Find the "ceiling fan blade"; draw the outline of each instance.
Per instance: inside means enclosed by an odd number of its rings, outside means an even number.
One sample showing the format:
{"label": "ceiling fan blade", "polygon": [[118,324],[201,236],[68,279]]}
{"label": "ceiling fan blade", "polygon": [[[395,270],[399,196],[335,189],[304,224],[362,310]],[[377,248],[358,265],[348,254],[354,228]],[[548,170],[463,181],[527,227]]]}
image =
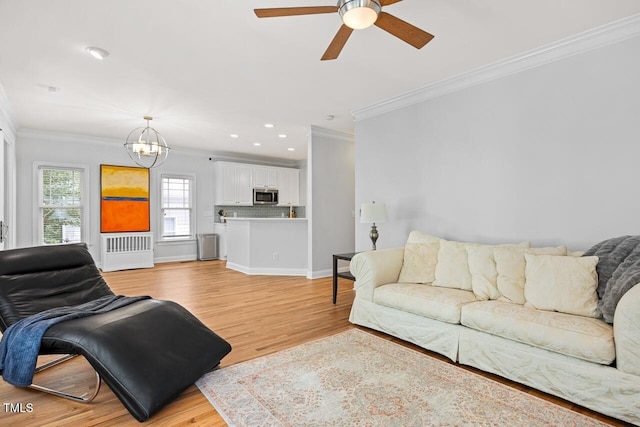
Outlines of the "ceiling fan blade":
{"label": "ceiling fan blade", "polygon": [[381,0],[380,4],[382,5],[380,6],[386,6],[394,4],[399,2],[403,0]]}
{"label": "ceiling fan blade", "polygon": [[332,60],[337,58],[347,41],[349,37],[353,31],[353,29],[343,24],[338,31],[336,35],[325,52],[321,59],[322,60]]}
{"label": "ceiling fan blade", "polygon": [[380,12],[379,16],[375,23],[375,25],[418,49],[421,48],[435,37],[431,34],[416,27],[396,17],[385,12]]}
{"label": "ceiling fan blade", "polygon": [[260,18],[288,16],[317,14],[330,13],[334,13],[338,11],[338,6],[318,6],[316,7],[298,7],[276,8],[258,9],[254,9],[256,16]]}

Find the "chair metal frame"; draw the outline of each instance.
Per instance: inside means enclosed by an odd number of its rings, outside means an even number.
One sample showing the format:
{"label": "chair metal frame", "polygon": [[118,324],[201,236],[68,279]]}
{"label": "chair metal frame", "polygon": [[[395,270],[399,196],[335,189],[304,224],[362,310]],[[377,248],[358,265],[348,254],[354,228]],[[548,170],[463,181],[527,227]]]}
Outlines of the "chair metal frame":
{"label": "chair metal frame", "polygon": [[[81,403],[90,403],[97,395],[101,386],[101,378],[98,372],[95,371],[96,381],[93,393],[85,393],[79,396],[74,395],[58,390],[53,389],[32,383],[32,384],[27,387],[29,388],[57,396]],[[35,368],[35,374],[58,365],[64,362],[79,356],[78,354],[68,354]]]}

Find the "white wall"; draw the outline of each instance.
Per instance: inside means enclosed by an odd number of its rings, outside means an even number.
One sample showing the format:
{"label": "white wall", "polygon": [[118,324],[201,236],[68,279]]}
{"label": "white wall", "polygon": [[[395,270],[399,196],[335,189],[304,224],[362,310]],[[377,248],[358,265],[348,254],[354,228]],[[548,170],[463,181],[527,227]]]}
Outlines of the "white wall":
{"label": "white wall", "polygon": [[[87,136],[57,134],[26,130],[18,133],[16,154],[17,160],[17,230],[17,247],[36,245],[33,223],[35,219],[33,169],[33,162],[72,163],[89,165],[90,193],[89,207],[90,211],[90,232],[89,241],[90,251],[100,266],[100,164],[135,166],[124,150],[122,141],[101,139]],[[160,168],[151,169],[150,179],[151,199],[151,229],[157,238],[159,215],[159,176],[160,172],[187,173],[196,175],[196,233],[212,233],[214,220],[213,211],[214,190],[213,181],[213,165],[207,153],[173,149],[167,160]],[[197,250],[195,240],[184,242],[155,245],[154,258],[156,262],[186,260],[196,259]]]}
{"label": "white wall", "polygon": [[307,172],[307,217],[309,221],[309,272],[308,277],[314,278],[332,275],[332,254],[352,252],[354,248],[354,220],[352,215],[354,208],[354,147],[352,135],[315,127],[311,127],[309,137]]}
{"label": "white wall", "polygon": [[[443,237],[465,241],[492,242],[531,240],[535,245],[566,244],[573,250],[584,249],[603,239],[624,234],[640,234],[640,201],[638,191],[640,148],[640,36],[611,44],[375,116],[370,115],[356,122],[355,164],[356,206],[371,200],[387,204],[389,221],[379,225],[378,248],[402,246],[410,230],[417,229]],[[368,225],[356,223],[356,250],[365,250],[370,246]]]}

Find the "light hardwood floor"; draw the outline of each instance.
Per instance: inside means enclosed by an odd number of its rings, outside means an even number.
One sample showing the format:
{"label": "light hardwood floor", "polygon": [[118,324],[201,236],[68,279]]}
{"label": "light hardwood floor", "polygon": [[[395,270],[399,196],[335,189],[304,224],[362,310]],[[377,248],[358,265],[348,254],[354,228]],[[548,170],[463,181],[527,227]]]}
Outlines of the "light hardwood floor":
{"label": "light hardwood floor", "polygon": [[[105,273],[105,278],[115,293],[127,295],[149,295],[155,298],[173,300],[184,306],[214,331],[231,343],[233,350],[221,363],[221,368],[355,327],[347,321],[353,299],[352,282],[340,279],[337,305],[331,303],[332,291],[331,278],[309,280],[298,277],[266,276],[249,276],[226,269],[223,261],[206,261],[159,264],[150,269]],[[130,426],[140,425],[126,410],[104,383],[98,395],[90,404],[76,403],[32,390],[16,388],[0,380],[0,425],[25,426]],[[191,386],[176,399],[144,424],[156,426],[222,426],[227,425],[195,386]],[[61,389],[81,390],[91,384],[92,372],[89,365],[80,357],[37,375],[35,382]],[[465,368],[613,425],[625,424],[525,387],[470,368]],[[371,332],[426,354],[448,362],[445,358],[383,334]],[[22,404],[25,411],[16,413],[7,411],[7,404]],[[29,412],[25,404],[31,404],[33,410]]]}

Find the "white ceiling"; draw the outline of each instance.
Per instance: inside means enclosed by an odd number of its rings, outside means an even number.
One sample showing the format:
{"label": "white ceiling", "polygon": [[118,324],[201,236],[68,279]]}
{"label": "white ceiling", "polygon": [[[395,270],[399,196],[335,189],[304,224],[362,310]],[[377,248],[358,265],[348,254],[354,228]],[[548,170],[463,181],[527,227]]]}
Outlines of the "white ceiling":
{"label": "white ceiling", "polygon": [[[155,116],[152,125],[164,135],[170,146],[207,150],[212,153],[239,153],[292,160],[306,159],[306,132],[310,125],[353,133],[352,111],[608,23],[640,12],[639,0],[405,0],[383,9],[435,35],[435,39],[419,51],[376,27],[354,32],[337,61],[319,61],[341,24],[338,14],[257,19],[252,8],[333,5],[333,0],[11,0],[0,0],[0,82],[9,101],[9,111],[17,129],[30,129],[125,139],[131,129],[144,125],[143,115]],[[83,51],[88,45],[106,48],[112,55],[102,61],[94,60]],[[274,129],[265,128],[264,123],[274,123]],[[47,88],[58,88],[53,94]]]}

